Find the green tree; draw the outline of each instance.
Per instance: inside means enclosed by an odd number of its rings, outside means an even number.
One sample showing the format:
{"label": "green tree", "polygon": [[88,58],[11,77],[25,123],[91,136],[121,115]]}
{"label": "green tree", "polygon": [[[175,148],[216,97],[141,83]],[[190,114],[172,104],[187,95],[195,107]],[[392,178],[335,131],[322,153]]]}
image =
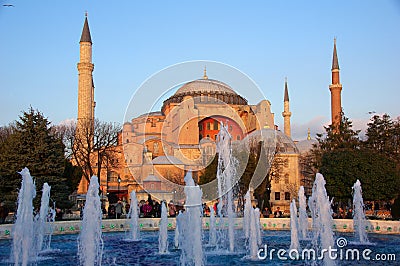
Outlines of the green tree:
{"label": "green tree", "polygon": [[237,198],[238,202],[238,211],[242,211],[244,206],[244,199],[245,195],[249,189],[250,182],[254,174],[257,164],[257,154],[251,151],[249,153],[242,150],[238,151],[239,150],[234,150],[234,155],[237,160],[238,164],[237,170],[244,169],[243,172],[234,187],[234,193]]}
{"label": "green tree", "polygon": [[14,208],[22,178],[17,172],[27,166],[35,180],[37,193],[34,203],[37,208],[40,203],[41,191],[44,183],[47,182],[51,187],[51,199],[56,202],[57,206],[63,208],[69,206],[68,195],[68,185],[65,177],[63,176],[65,167],[64,146],[61,140],[55,137],[50,126],[50,122],[40,112],[30,108],[28,111],[23,113],[15,123],[15,127],[12,132],[5,141],[0,144],[0,194],[2,198],[10,207]]}
{"label": "green tree", "polygon": [[[248,158],[245,170],[240,179],[237,186],[240,188],[240,193],[237,194],[242,197],[238,199],[243,201],[243,197],[250,187],[254,189],[253,195],[257,200],[260,211],[266,207],[270,207],[271,180],[275,177],[279,178],[282,172],[282,168],[288,161],[278,156],[279,152],[279,148],[281,144],[278,138],[275,143],[271,143],[265,140],[255,138],[249,140],[249,152],[245,154]],[[246,162],[243,158],[240,162]]]}
{"label": "green tree", "polygon": [[[317,141],[319,142],[318,146],[323,152],[328,151],[339,150],[344,149],[348,150],[359,149],[361,142],[358,136],[361,130],[353,130],[352,120],[351,122],[345,115],[342,111],[341,120],[339,126],[337,129],[332,124],[327,127],[324,127],[326,132],[325,134],[317,133]],[[318,156],[315,157],[318,158]]]}
{"label": "green tree", "polygon": [[319,149],[317,145],[309,151],[303,154],[300,154],[299,159],[299,164],[300,172],[302,177],[301,184],[304,188],[305,194],[307,197],[311,196],[313,183],[315,179],[316,173],[318,173],[321,165],[322,152],[321,149]]}
{"label": "green tree", "polygon": [[400,163],[400,118],[396,121],[392,121],[389,115],[385,114],[381,117],[377,115],[372,117],[370,122],[368,123],[368,127],[366,131],[366,135],[367,139],[364,143],[364,146],[369,149],[376,151],[389,157],[396,161],[398,163]]}
{"label": "green tree", "polygon": [[312,157],[313,165],[324,175],[326,182],[326,187],[329,195],[335,197],[337,201],[345,201],[351,198],[351,188],[358,178],[362,184],[364,200],[386,200],[393,199],[397,194],[400,179],[399,174],[399,167],[395,159],[398,147],[392,149],[390,146],[397,143],[399,138],[395,136],[395,123],[393,123],[387,114],[382,117],[374,116],[368,126],[366,134],[368,139],[363,142],[358,138],[359,131],[352,130],[352,122],[342,114],[342,119],[337,131],[331,126],[325,128],[326,134],[317,134],[318,145],[312,151]]}
{"label": "green tree", "polygon": [[200,175],[198,183],[200,185],[206,184],[216,179],[216,176],[218,164],[218,152],[214,157],[212,161],[204,170]]}
{"label": "green tree", "polygon": [[[254,191],[254,196],[257,200],[260,210],[262,210],[266,207],[271,208],[270,204],[271,182],[274,180],[278,180],[282,177],[283,167],[287,166],[288,160],[285,158],[280,157],[278,151],[273,155],[273,159],[266,161],[269,163],[265,163],[259,164],[266,169],[261,171],[265,175],[262,182]],[[266,157],[261,154],[257,159],[258,164],[259,160]]]}
{"label": "green tree", "polygon": [[389,200],[394,198],[398,193],[398,188],[400,184],[400,177],[399,172],[394,161],[379,153],[369,150],[361,149],[363,150],[338,150],[326,152],[322,155],[322,164],[320,171],[326,180],[326,188],[329,195],[339,201],[345,201],[352,198],[351,189],[358,178],[362,185],[364,200]]}
{"label": "green tree", "polygon": [[70,160],[66,159],[65,158],[64,163],[65,168],[64,169],[63,176],[66,180],[68,187],[68,195],[72,194],[75,191],[79,184],[82,176],[82,169],[78,166],[73,165]]}

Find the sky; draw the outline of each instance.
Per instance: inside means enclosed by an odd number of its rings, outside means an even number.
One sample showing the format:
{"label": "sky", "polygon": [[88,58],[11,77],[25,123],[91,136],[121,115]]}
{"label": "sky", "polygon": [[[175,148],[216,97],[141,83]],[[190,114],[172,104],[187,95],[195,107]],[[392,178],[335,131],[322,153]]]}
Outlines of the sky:
{"label": "sky", "polygon": [[[0,126],[9,124],[30,107],[38,109],[54,124],[62,123],[77,117],[77,109],[79,42],[87,10],[93,46],[93,54],[96,109],[96,117],[104,121],[123,123],[126,109],[135,93],[147,79],[161,70],[183,62],[199,60],[207,60],[226,64],[242,72],[255,82],[262,93],[271,103],[271,109],[275,114],[275,123],[283,130],[282,114],[285,76],[288,82],[293,140],[305,139],[309,127],[313,136],[324,131],[322,126],[330,124],[330,92],[333,39],[337,37],[337,48],[342,86],[342,104],[345,115],[352,120],[355,128],[364,130],[372,112],[379,114],[387,113],[393,118],[400,116],[399,100],[400,96],[400,0],[311,1],[104,1],[73,0],[68,1],[38,0],[34,1],[0,0]],[[209,77],[226,82],[216,69],[209,66],[207,72]],[[132,107],[140,114],[150,111],[139,102]],[[249,99],[249,104],[258,104],[248,98],[243,87],[239,94]],[[202,77],[203,69],[199,67],[197,79]],[[13,4],[9,8],[3,4]]]}

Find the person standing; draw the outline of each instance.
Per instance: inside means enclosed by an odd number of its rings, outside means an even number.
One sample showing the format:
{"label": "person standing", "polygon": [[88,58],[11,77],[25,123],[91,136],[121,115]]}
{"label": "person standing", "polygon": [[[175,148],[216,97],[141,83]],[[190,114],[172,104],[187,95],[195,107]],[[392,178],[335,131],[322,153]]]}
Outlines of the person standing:
{"label": "person standing", "polygon": [[176,215],[176,208],[172,200],[168,203],[168,208],[169,216],[171,217],[175,217]]}
{"label": "person standing", "polygon": [[147,200],[146,202],[143,206],[143,211],[145,219],[146,218],[151,218],[151,215],[152,207]]}
{"label": "person standing", "polygon": [[274,218],[282,218],[283,215],[281,210],[280,212],[280,207],[277,207],[276,211],[274,213]]}
{"label": "person standing", "polygon": [[116,205],[115,207],[116,217],[118,219],[122,218],[121,217],[123,206],[122,202],[119,200]]}

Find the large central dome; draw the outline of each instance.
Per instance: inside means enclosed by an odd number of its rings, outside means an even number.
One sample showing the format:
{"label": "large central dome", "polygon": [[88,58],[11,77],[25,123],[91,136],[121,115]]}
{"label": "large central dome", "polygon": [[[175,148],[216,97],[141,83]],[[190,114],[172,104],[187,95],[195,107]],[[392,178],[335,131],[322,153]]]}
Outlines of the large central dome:
{"label": "large central dome", "polygon": [[199,79],[187,83],[185,84],[180,88],[176,91],[175,95],[179,95],[183,94],[185,95],[195,93],[211,93],[232,94],[236,94],[236,92],[228,85],[220,81],[215,80],[211,79]]}
{"label": "large central dome", "polygon": [[187,83],[177,90],[176,93],[164,101],[164,102],[161,110],[164,114],[167,109],[168,111],[171,104],[178,104],[183,101],[184,97],[189,96],[193,97],[196,104],[219,104],[223,103],[235,105],[247,105],[247,100],[241,96],[236,93],[230,86],[220,81],[208,78],[205,74],[202,79],[198,79]]}

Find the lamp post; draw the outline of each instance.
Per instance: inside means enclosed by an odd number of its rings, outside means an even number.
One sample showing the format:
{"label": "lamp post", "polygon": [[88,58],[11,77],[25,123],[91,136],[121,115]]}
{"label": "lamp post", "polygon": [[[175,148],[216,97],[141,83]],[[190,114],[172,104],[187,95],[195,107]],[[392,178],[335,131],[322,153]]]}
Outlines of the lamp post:
{"label": "lamp post", "polygon": [[118,176],[118,201],[119,199],[120,189],[120,185],[121,179],[119,175]]}

